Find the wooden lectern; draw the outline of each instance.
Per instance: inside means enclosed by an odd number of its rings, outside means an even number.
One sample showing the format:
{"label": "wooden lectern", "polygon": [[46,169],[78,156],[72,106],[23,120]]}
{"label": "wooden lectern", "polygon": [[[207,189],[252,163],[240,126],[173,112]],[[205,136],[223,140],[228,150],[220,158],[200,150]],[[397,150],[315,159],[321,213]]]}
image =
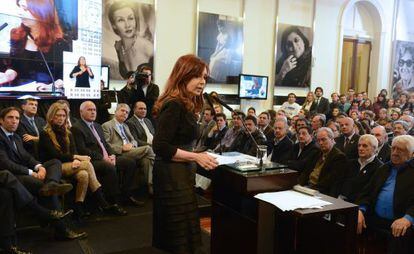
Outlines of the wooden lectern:
{"label": "wooden lectern", "polygon": [[212,215],[211,250],[211,254],[226,253],[247,253],[252,254],[257,253],[258,247],[258,200],[254,198],[255,194],[259,193],[285,190],[290,189],[297,183],[298,172],[290,169],[273,169],[269,168],[264,171],[246,172],[241,172],[230,166],[222,165],[213,172]]}

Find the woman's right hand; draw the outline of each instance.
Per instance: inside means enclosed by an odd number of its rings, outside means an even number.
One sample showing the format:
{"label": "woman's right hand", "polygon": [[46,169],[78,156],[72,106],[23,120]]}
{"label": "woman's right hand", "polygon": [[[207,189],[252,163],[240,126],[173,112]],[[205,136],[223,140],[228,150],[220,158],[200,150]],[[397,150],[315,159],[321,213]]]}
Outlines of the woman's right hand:
{"label": "woman's right hand", "polygon": [[283,79],[285,75],[293,69],[296,68],[297,64],[297,58],[292,55],[290,55],[284,62],[281,68],[280,74],[282,75],[282,79]]}
{"label": "woman's right hand", "polygon": [[216,158],[210,155],[205,152],[201,153],[196,153],[196,157],[195,160],[197,164],[198,164],[205,169],[210,170],[211,170],[217,167],[218,165]]}
{"label": "woman's right hand", "polygon": [[74,160],[73,160],[72,164],[72,168],[75,169],[79,168],[81,164],[81,161],[77,159],[76,159]]}

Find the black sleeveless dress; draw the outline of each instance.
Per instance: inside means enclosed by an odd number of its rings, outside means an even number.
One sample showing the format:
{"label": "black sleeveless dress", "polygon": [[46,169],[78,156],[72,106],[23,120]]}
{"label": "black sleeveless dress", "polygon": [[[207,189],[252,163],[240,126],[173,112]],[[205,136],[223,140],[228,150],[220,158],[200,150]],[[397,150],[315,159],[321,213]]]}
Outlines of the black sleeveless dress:
{"label": "black sleeveless dress", "polygon": [[156,158],[153,170],[154,206],[153,207],[153,246],[167,251],[173,253],[197,253],[201,245],[200,226],[196,196],[194,190],[196,164],[189,162],[175,162],[171,160],[178,148],[191,151],[198,132],[198,128],[195,117],[191,112],[187,111],[182,103],[177,100],[172,100],[165,103],[162,107],[158,117],[157,130],[154,137],[153,144],[153,149],[156,154]]}

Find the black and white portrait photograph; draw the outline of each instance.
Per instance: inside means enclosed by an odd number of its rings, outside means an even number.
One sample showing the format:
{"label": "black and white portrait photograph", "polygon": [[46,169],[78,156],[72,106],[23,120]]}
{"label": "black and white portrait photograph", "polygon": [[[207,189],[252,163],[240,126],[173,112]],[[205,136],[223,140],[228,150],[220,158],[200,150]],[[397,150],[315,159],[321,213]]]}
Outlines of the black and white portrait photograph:
{"label": "black and white portrait photograph", "polygon": [[210,82],[215,83],[236,83],[238,75],[242,72],[243,40],[243,23],[241,19],[223,15],[199,12],[198,39],[198,56],[208,63],[210,71]]}
{"label": "black and white portrait photograph", "polygon": [[294,26],[286,24],[279,24],[278,28],[277,37],[276,72],[275,86],[294,87],[309,87],[311,79],[312,53],[312,29],[308,27]]}
{"label": "black and white portrait photograph", "polygon": [[103,0],[102,31],[103,36],[102,59],[102,64],[111,66],[110,73],[111,79],[119,80],[128,78],[126,74],[130,71],[135,71],[137,67],[143,64],[147,64],[153,69],[155,28],[155,11],[153,5],[140,3],[130,0]]}
{"label": "black and white portrait photograph", "polygon": [[396,41],[394,57],[393,64],[393,82],[392,80],[393,96],[394,98],[398,98],[401,93],[406,92],[414,92],[414,42]]}

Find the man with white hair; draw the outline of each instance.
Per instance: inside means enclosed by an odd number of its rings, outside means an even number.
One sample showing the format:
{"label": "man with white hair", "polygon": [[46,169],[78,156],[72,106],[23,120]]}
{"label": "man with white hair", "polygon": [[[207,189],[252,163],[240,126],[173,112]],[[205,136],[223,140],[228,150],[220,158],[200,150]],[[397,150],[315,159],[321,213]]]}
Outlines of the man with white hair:
{"label": "man with white hair", "polygon": [[385,128],[380,125],[375,127],[371,130],[371,134],[375,136],[377,138],[378,142],[378,151],[377,155],[378,159],[384,163],[390,161],[391,151],[391,147],[388,143],[388,135]]}
{"label": "man with white hair", "polygon": [[414,135],[414,117],[410,115],[407,115],[403,114],[400,118],[399,120],[402,120],[408,123],[409,125],[409,129],[407,134],[410,135]]}
{"label": "man with white hair", "polygon": [[288,127],[287,120],[282,118],[276,118],[274,125],[274,133],[275,139],[268,142],[268,152],[270,160],[273,162],[284,164],[288,162],[293,145],[293,143],[287,135]]}
{"label": "man with white hair", "polygon": [[357,196],[368,183],[376,170],[384,164],[376,157],[376,152],[378,148],[378,141],[375,136],[370,134],[366,134],[361,136],[358,143],[358,151],[359,159],[354,159],[349,161],[348,166],[347,175],[342,187],[341,196],[345,199],[350,202],[354,202]]}
{"label": "man with white hair", "polygon": [[343,117],[345,118],[340,118],[339,123],[340,125],[341,135],[335,139],[335,146],[340,150],[346,155],[348,159],[357,159],[358,157],[358,141],[360,136],[359,135],[355,133],[354,126],[354,121],[352,118],[348,117]]}
{"label": "man with white hair", "polygon": [[402,135],[394,138],[392,144],[391,161],[385,164],[376,170],[370,182],[358,197],[355,203],[359,205],[358,224],[358,233],[361,233],[364,228],[375,230],[387,231],[391,234],[388,253],[414,253],[413,242],[414,202],[414,162],[413,158],[414,148],[414,137],[407,135]]}
{"label": "man with white hair", "polygon": [[347,167],[347,160],[345,154],[335,147],[334,146],[334,135],[331,129],[326,127],[321,127],[317,133],[317,141],[321,151],[314,167],[304,170],[299,177],[299,184],[308,186],[330,196],[337,197],[340,191],[339,187],[344,178]]}

